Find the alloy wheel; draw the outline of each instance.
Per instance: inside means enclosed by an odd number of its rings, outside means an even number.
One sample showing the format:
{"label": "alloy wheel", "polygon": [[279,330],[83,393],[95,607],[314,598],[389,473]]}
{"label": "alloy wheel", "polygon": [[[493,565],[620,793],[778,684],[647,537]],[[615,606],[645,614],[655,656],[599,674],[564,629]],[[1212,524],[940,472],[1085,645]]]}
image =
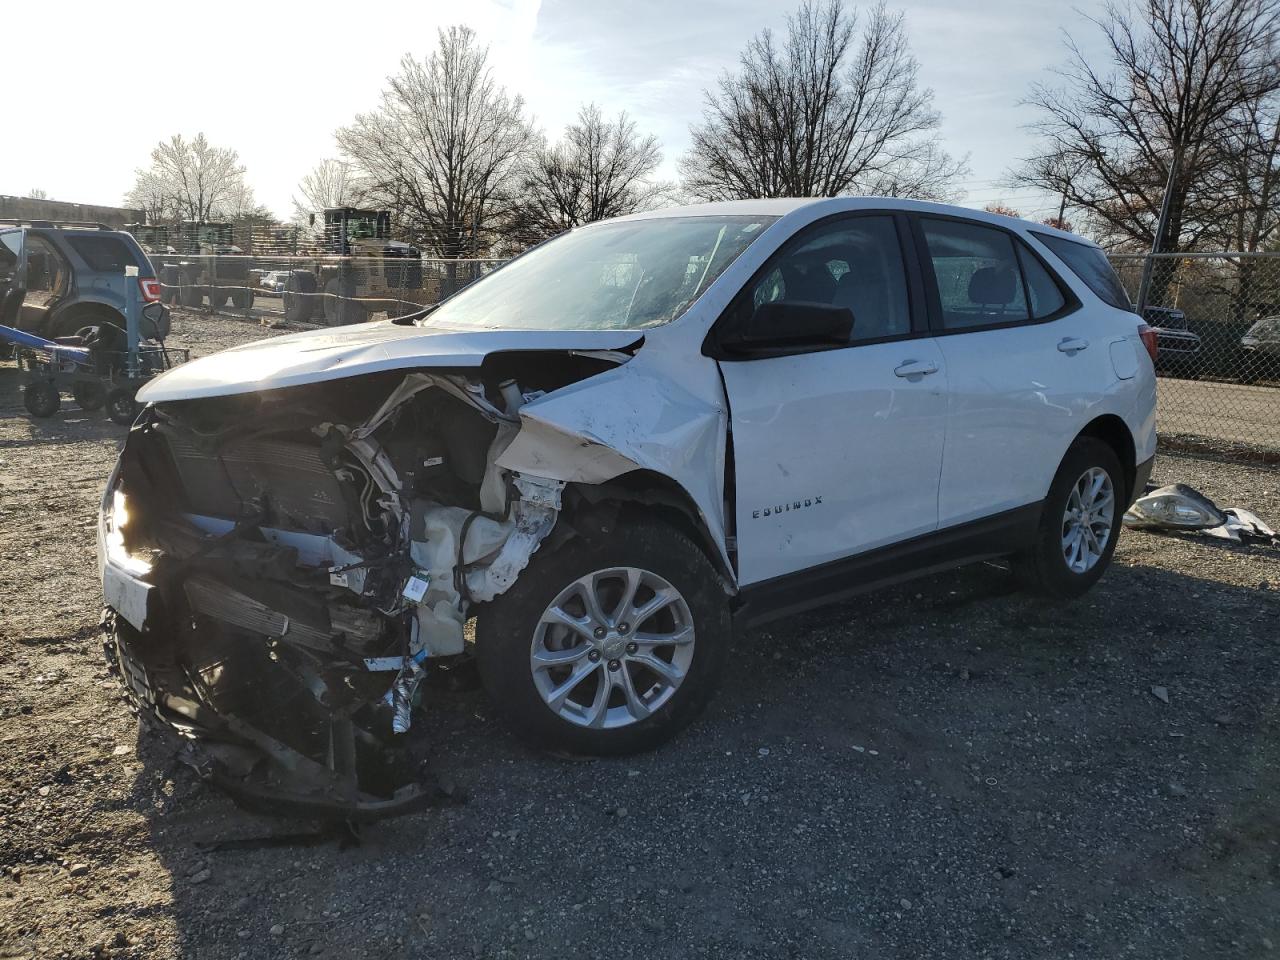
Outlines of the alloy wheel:
{"label": "alloy wheel", "polygon": [[587,728],[613,729],[641,722],[669,701],[688,675],[694,656],[695,630],[689,606],[678,590],[662,576],[636,567],[614,567],[589,573],[566,586],[542,612],[532,638],[530,665],[535,686],[546,705],[562,719]]}
{"label": "alloy wheel", "polygon": [[1092,569],[1103,556],[1111,537],[1116,504],[1114,488],[1110,475],[1103,468],[1093,467],[1085,471],[1071,488],[1062,521],[1062,549],[1066,564],[1073,573],[1082,574]]}

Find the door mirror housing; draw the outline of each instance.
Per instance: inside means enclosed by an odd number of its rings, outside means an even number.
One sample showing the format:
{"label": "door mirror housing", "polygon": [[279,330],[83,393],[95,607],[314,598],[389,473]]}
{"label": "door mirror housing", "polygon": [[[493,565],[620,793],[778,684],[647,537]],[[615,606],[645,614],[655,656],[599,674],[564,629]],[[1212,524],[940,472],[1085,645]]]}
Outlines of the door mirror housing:
{"label": "door mirror housing", "polygon": [[855,319],[851,309],[843,306],[803,301],[776,301],[759,305],[746,319],[726,331],[719,343],[726,353],[735,356],[774,355],[847,345],[850,341]]}

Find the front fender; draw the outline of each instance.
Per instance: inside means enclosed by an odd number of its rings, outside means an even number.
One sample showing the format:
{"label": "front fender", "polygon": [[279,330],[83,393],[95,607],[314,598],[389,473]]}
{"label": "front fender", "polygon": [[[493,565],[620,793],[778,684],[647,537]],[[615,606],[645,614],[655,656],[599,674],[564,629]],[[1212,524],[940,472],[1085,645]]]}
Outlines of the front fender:
{"label": "front fender", "polygon": [[724,457],[727,421],[724,403],[709,402],[688,392],[667,377],[651,373],[640,364],[631,363],[559,390],[521,407],[521,429],[496,461],[498,466],[518,473],[575,483],[598,484],[641,468],[671,478],[691,499],[727,570],[732,568],[726,547],[723,499]]}

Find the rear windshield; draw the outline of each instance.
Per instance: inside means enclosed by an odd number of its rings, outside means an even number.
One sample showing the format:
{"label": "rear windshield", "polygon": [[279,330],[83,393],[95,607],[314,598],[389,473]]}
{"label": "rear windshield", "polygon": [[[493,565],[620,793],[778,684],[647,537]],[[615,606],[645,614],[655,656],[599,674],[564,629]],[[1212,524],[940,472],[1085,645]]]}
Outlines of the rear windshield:
{"label": "rear windshield", "polygon": [[1121,281],[1110,264],[1102,250],[1098,247],[1036,232],[1035,236],[1059,257],[1089,288],[1095,295],[1111,306],[1128,311],[1133,309],[1132,303]]}
{"label": "rear windshield", "polygon": [[123,272],[125,266],[140,265],[125,242],[115,236],[69,236],[68,241],[71,246],[89,266],[94,271],[117,273]]}

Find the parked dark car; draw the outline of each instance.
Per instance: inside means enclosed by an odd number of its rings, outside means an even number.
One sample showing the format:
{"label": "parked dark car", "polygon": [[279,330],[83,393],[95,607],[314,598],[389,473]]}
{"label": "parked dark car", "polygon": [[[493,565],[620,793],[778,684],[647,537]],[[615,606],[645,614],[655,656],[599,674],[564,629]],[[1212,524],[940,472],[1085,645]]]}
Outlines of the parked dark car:
{"label": "parked dark car", "polygon": [[1200,335],[1188,329],[1185,311],[1176,308],[1149,306],[1143,310],[1143,318],[1157,333],[1157,349],[1156,367],[1157,373],[1177,377],[1194,377],[1200,374],[1200,354],[1202,343]]}
{"label": "parked dark car", "polygon": [[1243,382],[1252,383],[1261,380],[1280,380],[1280,315],[1260,319],[1245,333],[1240,342],[1241,354],[1239,379]]}
{"label": "parked dark car", "polygon": [[[99,224],[75,222],[0,220],[0,235],[15,235],[13,249],[25,248],[25,269],[23,302],[16,314],[16,325],[20,330],[50,338],[71,336],[86,328],[124,330],[128,285],[137,283],[139,299],[146,303],[160,300],[160,286],[153,266],[137,241],[128,233]],[[149,311],[143,336],[164,338],[170,327],[168,309]],[[127,266],[137,266],[138,277],[126,277]]]}

